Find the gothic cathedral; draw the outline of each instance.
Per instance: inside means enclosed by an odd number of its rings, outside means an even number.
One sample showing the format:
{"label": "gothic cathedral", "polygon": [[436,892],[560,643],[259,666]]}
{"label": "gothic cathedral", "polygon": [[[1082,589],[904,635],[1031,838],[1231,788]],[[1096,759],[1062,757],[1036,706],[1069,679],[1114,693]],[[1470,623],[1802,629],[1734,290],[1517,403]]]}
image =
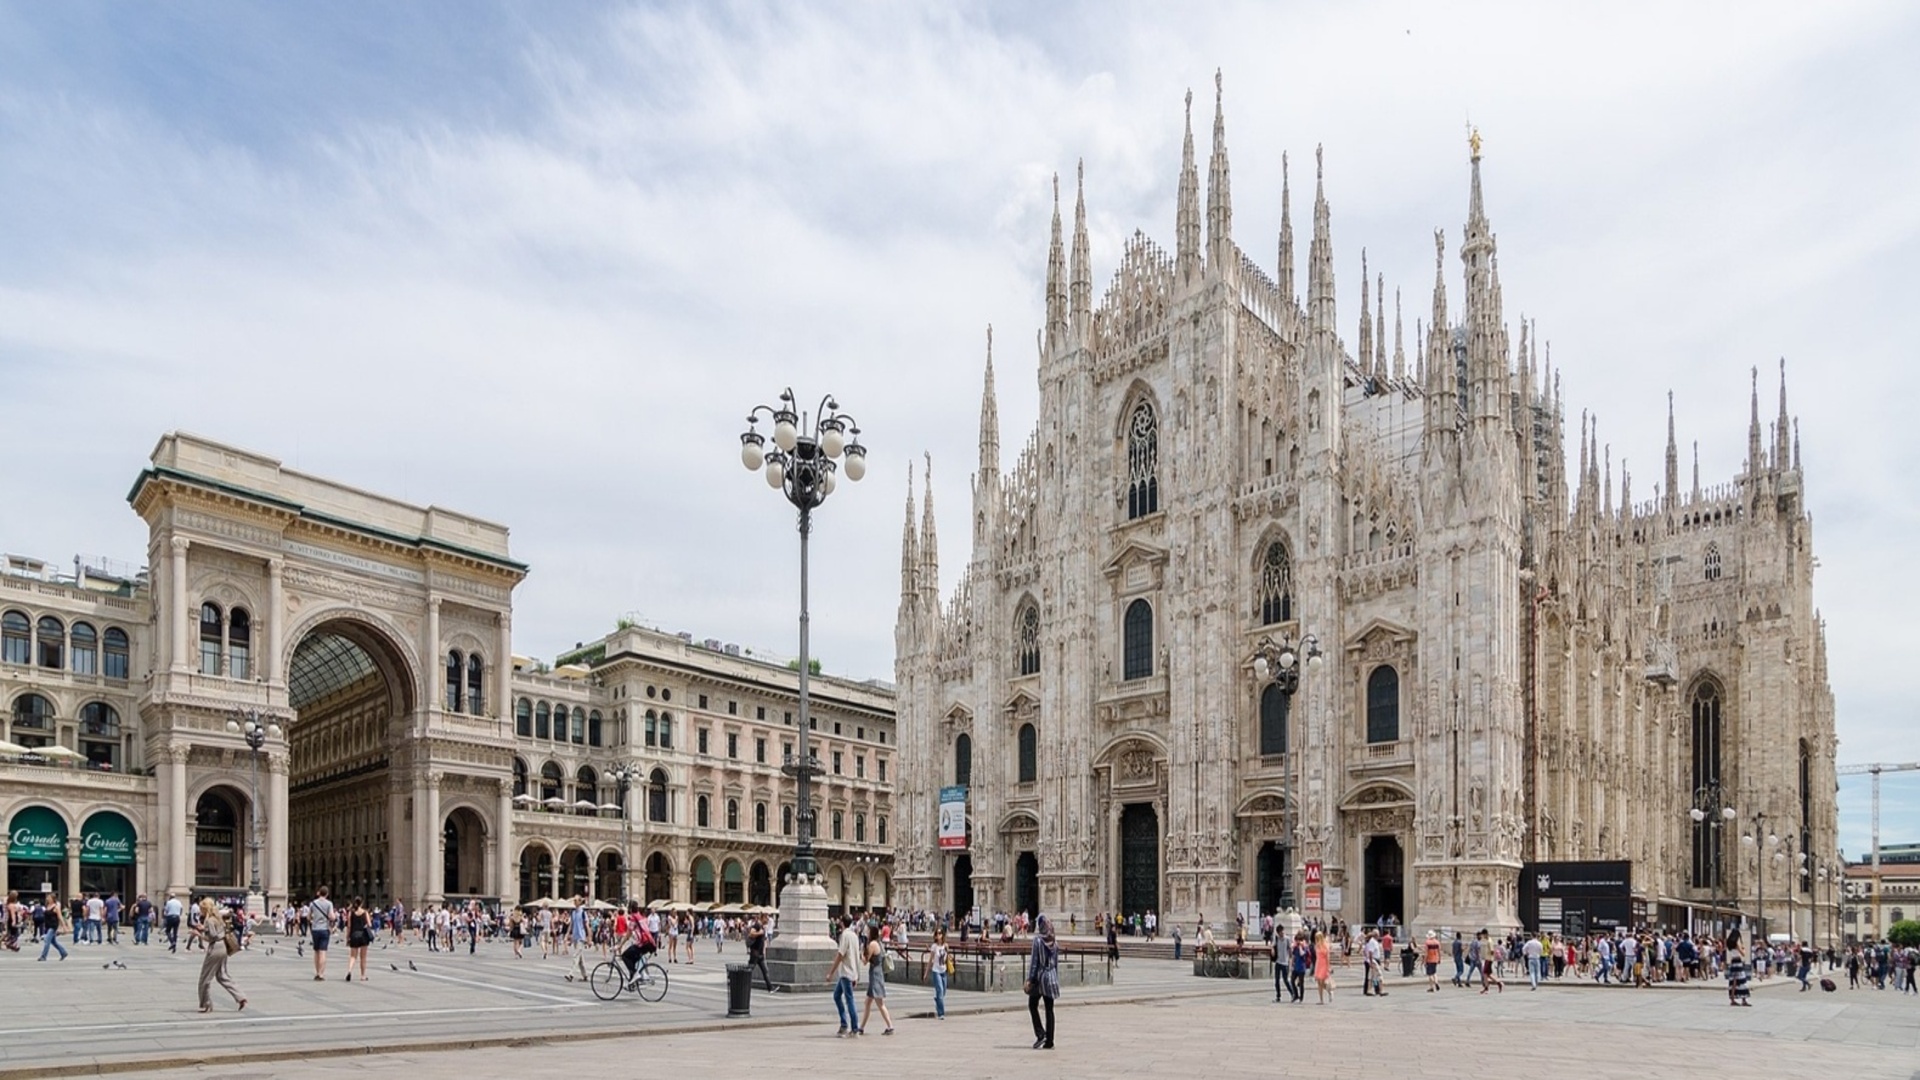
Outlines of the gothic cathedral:
{"label": "gothic cathedral", "polygon": [[[896,905],[942,911],[1123,912],[1228,922],[1244,906],[1471,931],[1518,926],[1520,868],[1533,860],[1630,860],[1636,917],[1679,928],[1730,910],[1806,936],[1830,917],[1833,896],[1813,879],[1836,855],[1834,718],[1821,619],[1812,605],[1813,541],[1783,377],[1778,420],[1763,434],[1756,378],[1744,471],[1718,486],[1682,488],[1670,414],[1664,485],[1637,505],[1583,414],[1576,470],[1567,469],[1559,383],[1530,326],[1508,327],[1475,136],[1457,308],[1449,306],[1445,233],[1437,233],[1432,307],[1407,356],[1397,293],[1389,348],[1383,282],[1362,281],[1356,343],[1344,341],[1336,312],[1329,206],[1317,163],[1305,305],[1296,298],[1287,179],[1275,277],[1234,243],[1225,127],[1218,96],[1204,205],[1196,165],[1189,96],[1173,255],[1136,232],[1097,307],[1092,294],[1083,177],[1066,249],[1056,186],[1039,362],[1040,418],[1010,470],[1002,470],[989,336],[969,561],[952,597],[940,596],[930,470],[918,516],[909,484],[896,635],[900,774]],[[940,844],[935,820],[943,789],[964,788],[966,836]],[[1776,835],[1776,847],[1742,843],[1742,832]]]}

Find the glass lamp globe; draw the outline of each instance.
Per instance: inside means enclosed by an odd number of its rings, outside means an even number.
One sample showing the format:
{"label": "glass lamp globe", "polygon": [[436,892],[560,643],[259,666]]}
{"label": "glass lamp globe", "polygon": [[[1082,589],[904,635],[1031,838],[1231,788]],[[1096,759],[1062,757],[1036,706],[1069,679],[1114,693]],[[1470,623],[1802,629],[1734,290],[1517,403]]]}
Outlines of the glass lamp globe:
{"label": "glass lamp globe", "polygon": [[1696,807],[1690,810],[1689,814],[1692,820],[1696,823],[1703,822],[1707,816],[1704,810]]}
{"label": "glass lamp globe", "polygon": [[839,421],[832,419],[821,422],[821,448],[829,458],[839,458],[846,444],[845,436]]}
{"label": "glass lamp globe", "polygon": [[791,451],[797,443],[797,431],[794,414],[788,412],[783,412],[778,415],[774,430],[775,442],[782,451]]}
{"label": "glass lamp globe", "polygon": [[824,473],[820,486],[821,492],[823,496],[832,494],[835,488],[836,478],[834,472],[829,471]]}
{"label": "glass lamp globe", "polygon": [[785,468],[783,463],[777,459],[766,463],[764,474],[769,487],[776,489],[782,487],[785,477]]}
{"label": "glass lamp globe", "polygon": [[1253,669],[1257,678],[1264,680],[1268,677],[1270,669],[1267,659],[1263,654],[1255,657],[1253,661]]}
{"label": "glass lamp globe", "polygon": [[744,466],[750,471],[758,471],[762,466],[764,461],[763,438],[756,432],[750,431],[741,435],[742,441],[741,459]]}
{"label": "glass lamp globe", "polygon": [[855,442],[845,447],[846,460],[845,465],[845,471],[850,481],[857,482],[861,480],[865,472],[865,458],[866,448]]}
{"label": "glass lamp globe", "polygon": [[1320,670],[1324,664],[1324,656],[1317,652],[1309,657],[1308,662],[1308,666],[1310,670]]}

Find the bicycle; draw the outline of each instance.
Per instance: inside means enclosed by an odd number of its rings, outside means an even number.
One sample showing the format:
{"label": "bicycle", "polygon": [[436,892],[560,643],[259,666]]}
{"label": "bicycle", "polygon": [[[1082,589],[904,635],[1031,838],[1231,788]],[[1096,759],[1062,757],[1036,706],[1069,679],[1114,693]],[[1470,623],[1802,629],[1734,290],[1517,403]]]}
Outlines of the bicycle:
{"label": "bicycle", "polygon": [[669,982],[666,970],[656,962],[649,959],[638,964],[633,975],[629,976],[622,961],[617,958],[598,963],[589,975],[588,982],[595,996],[604,1001],[614,1001],[623,990],[632,992],[649,1002],[657,1002],[663,999],[667,991]]}

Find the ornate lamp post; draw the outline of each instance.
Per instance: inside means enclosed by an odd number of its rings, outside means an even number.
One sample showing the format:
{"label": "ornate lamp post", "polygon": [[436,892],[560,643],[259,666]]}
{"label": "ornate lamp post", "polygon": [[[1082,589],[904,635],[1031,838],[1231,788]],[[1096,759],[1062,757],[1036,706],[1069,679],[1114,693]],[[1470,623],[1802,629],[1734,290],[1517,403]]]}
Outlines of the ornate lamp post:
{"label": "ornate lamp post", "polygon": [[1722,845],[1722,829],[1737,819],[1737,810],[1725,801],[1724,793],[1716,782],[1697,788],[1688,815],[1696,827],[1705,826],[1712,837],[1712,864],[1710,868],[1714,937],[1724,936],[1720,923],[1719,900],[1723,878],[1724,856]]}
{"label": "ornate lamp post", "polygon": [[1788,872],[1787,892],[1789,913],[1788,936],[1795,941],[1804,940],[1798,935],[1797,920],[1797,893],[1803,890],[1803,881],[1809,875],[1808,856],[1801,848],[1800,837],[1790,834],[1785,839],[1784,850],[1773,853],[1773,860],[1784,865]]}
{"label": "ornate lamp post", "polygon": [[627,760],[611,768],[607,773],[617,785],[623,833],[622,862],[622,902],[631,902],[633,895],[631,885],[632,841],[631,837],[632,821],[631,794],[637,781],[642,775],[642,771],[636,763]]}
{"label": "ornate lamp post", "polygon": [[251,869],[249,890],[250,898],[262,895],[260,863],[261,829],[258,789],[258,768],[260,753],[268,739],[280,739],[282,732],[279,718],[253,710],[234,709],[229,715],[224,728],[231,734],[240,734],[251,751],[250,802],[250,827],[249,848]]}
{"label": "ornate lamp post", "polygon": [[1287,844],[1287,858],[1282,870],[1284,877],[1282,892],[1288,898],[1295,896],[1292,884],[1293,863],[1295,859],[1295,823],[1294,802],[1291,792],[1291,779],[1297,757],[1291,735],[1292,719],[1292,697],[1299,687],[1302,667],[1315,672],[1324,666],[1325,660],[1316,636],[1307,633],[1297,647],[1285,636],[1278,642],[1269,636],[1263,636],[1255,646],[1250,662],[1256,680],[1262,684],[1271,682],[1287,700],[1285,746],[1286,758],[1283,769],[1283,831]]}
{"label": "ornate lamp post", "polygon": [[[853,418],[841,412],[833,396],[823,398],[812,420],[797,411],[791,388],[782,392],[777,406],[758,405],[748,414],[748,428],[741,436],[741,460],[749,471],[762,471],[769,486],[782,494],[797,511],[800,546],[800,594],[798,684],[798,755],[788,757],[781,770],[797,780],[796,840],[791,877],[781,895],[781,913],[777,936],[768,945],[767,960],[773,982],[795,989],[827,989],[834,945],[828,931],[826,898],[813,848],[812,779],[826,772],[810,749],[808,555],[812,512],[834,491],[839,470],[856,483],[864,475],[866,449],[858,441],[859,429]],[[772,422],[774,446],[770,451],[755,426],[763,413]]]}
{"label": "ornate lamp post", "polygon": [[1777,834],[1765,833],[1762,841],[1766,813],[1756,810],[1751,821],[1751,831],[1742,836],[1742,843],[1755,849],[1755,858],[1757,885],[1757,910],[1755,935],[1763,944],[1766,940],[1764,894],[1769,854],[1779,841]]}

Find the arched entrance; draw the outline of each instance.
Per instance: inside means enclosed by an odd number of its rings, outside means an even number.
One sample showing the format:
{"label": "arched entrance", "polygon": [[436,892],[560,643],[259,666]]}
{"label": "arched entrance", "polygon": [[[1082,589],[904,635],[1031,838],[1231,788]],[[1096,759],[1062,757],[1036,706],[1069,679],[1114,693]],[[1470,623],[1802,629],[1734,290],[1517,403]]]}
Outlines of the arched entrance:
{"label": "arched entrance", "polygon": [[745,902],[745,876],[741,863],[736,860],[728,860],[723,867],[721,894],[719,898],[723,904],[740,904]]}
{"label": "arched entrance", "polygon": [[460,807],[448,815],[443,827],[443,842],[442,891],[450,899],[480,896],[485,878],[485,824],[472,808]]}
{"label": "arched entrance", "polygon": [[1276,841],[1269,840],[1260,847],[1256,862],[1256,897],[1263,913],[1273,913],[1293,906],[1290,883],[1291,850]]}
{"label": "arched entrance", "polygon": [[648,901],[672,900],[672,873],[671,866],[664,854],[656,852],[647,858],[645,865],[646,870],[645,897]]}
{"label": "arched entrance", "polygon": [[1367,924],[1375,924],[1389,915],[1396,923],[1404,923],[1403,883],[1404,879],[1404,854],[1398,839],[1392,836],[1373,836],[1367,840],[1364,857],[1364,919]]}
{"label": "arched entrance", "polygon": [[778,906],[780,894],[784,891],[785,885],[792,874],[792,863],[782,862],[774,874],[775,890],[774,904]]}
{"label": "arched entrance", "polygon": [[715,875],[711,861],[703,856],[695,859],[691,870],[692,884],[692,903],[712,903],[715,898]]}
{"label": "arched entrance", "polygon": [[558,896],[562,899],[587,895],[589,888],[589,857],[584,849],[573,847],[563,852],[560,862]]}
{"label": "arched entrance", "polygon": [[747,903],[760,906],[770,906],[773,902],[773,896],[771,876],[766,863],[756,861],[749,870]]}
{"label": "arched entrance", "polygon": [[618,852],[607,851],[600,854],[596,862],[594,894],[599,899],[627,899],[621,857]]}
{"label": "arched entrance", "polygon": [[[396,819],[407,812],[406,794],[394,786],[393,767],[411,765],[403,728],[414,707],[414,679],[401,651],[383,631],[358,617],[342,616],[323,620],[300,636],[287,667],[288,699],[295,715],[287,730],[290,760],[288,782],[289,886],[295,895],[310,895],[323,884],[339,895],[361,894],[374,904],[385,904],[409,888],[390,877],[387,870],[416,871],[410,821]],[[481,854],[474,855],[472,879],[459,885],[479,884]],[[480,829],[472,829],[475,843],[483,844]]]}
{"label": "arched entrance", "polygon": [[216,786],[203,793],[195,803],[195,825],[193,882],[196,889],[211,890],[238,890],[244,888],[244,831],[241,814],[246,798],[237,791],[224,786]]}
{"label": "arched entrance", "polygon": [[1032,851],[1020,853],[1016,861],[1014,891],[1016,911],[1032,917],[1039,915],[1039,890],[1037,857]]}
{"label": "arched entrance", "polygon": [[1157,812],[1152,804],[1136,803],[1124,806],[1120,820],[1121,866],[1120,914],[1127,915],[1159,910],[1159,836]]}
{"label": "arched entrance", "polygon": [[972,882],[973,868],[970,853],[960,853],[953,862],[951,895],[953,899],[953,915],[956,920],[966,920],[975,906],[974,890]]}
{"label": "arched entrance", "polygon": [[553,881],[554,861],[551,852],[540,844],[531,843],[521,850],[519,865],[519,895],[521,903],[527,903],[542,897],[551,896],[550,887]]}

